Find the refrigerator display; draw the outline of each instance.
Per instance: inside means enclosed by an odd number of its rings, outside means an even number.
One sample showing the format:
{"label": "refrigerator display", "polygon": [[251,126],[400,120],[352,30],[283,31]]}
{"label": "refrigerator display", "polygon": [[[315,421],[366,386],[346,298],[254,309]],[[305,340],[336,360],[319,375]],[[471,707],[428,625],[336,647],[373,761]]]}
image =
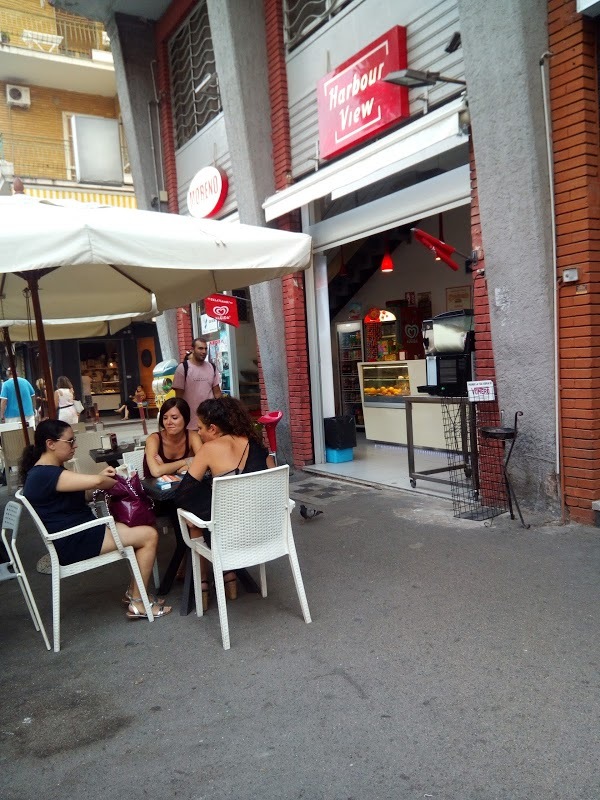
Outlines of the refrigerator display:
{"label": "refrigerator display", "polygon": [[363,346],[362,323],[358,321],[356,322],[338,323],[336,327],[337,336],[338,356],[340,383],[340,398],[341,414],[354,416],[357,427],[363,428],[364,424],[358,368],[357,364],[363,360]]}

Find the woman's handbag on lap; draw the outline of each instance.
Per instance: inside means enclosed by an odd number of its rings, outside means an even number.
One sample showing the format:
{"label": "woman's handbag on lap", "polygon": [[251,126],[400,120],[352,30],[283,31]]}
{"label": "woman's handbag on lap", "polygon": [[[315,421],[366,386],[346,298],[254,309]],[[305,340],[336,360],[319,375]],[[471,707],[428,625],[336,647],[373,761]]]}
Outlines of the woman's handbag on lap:
{"label": "woman's handbag on lap", "polygon": [[154,527],[156,523],[155,515],[153,509],[153,501],[145,493],[138,476],[135,472],[131,477],[127,478],[117,475],[115,485],[105,492],[110,514],[116,521],[121,522],[130,527],[141,525],[149,525]]}

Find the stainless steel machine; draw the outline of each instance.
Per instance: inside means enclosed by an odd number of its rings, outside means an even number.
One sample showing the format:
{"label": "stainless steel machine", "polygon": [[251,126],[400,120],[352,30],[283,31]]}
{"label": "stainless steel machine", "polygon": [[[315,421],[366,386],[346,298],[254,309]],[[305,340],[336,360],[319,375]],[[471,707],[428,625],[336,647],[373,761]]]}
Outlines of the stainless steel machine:
{"label": "stainless steel machine", "polygon": [[444,313],[423,321],[422,333],[426,357],[426,385],[417,387],[418,391],[429,395],[458,397],[467,396],[467,382],[472,380],[475,344],[474,339],[474,318],[472,308]]}

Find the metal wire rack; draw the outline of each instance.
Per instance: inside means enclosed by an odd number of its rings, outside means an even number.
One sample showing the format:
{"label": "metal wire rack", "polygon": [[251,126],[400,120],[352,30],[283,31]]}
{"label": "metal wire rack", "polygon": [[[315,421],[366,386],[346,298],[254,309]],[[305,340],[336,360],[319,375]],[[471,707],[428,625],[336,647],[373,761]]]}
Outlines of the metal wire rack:
{"label": "metal wire rack", "polygon": [[[497,439],[484,438],[481,434],[481,428],[500,425],[500,413],[496,401],[489,401],[473,403],[466,398],[447,398],[442,403],[442,413],[454,517],[482,521],[487,520],[506,512],[509,506],[503,469],[504,459],[504,442]],[[469,454],[468,463],[464,458],[465,453]]]}

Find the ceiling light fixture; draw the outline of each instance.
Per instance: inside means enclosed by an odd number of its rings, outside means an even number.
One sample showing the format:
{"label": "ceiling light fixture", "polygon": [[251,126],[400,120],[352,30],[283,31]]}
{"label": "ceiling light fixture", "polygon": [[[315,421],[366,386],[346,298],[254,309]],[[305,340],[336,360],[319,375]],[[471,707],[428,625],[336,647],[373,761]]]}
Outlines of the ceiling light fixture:
{"label": "ceiling light fixture", "polygon": [[446,83],[451,83],[466,86],[466,80],[441,75],[439,72],[431,71],[424,71],[408,69],[404,69],[390,73],[383,78],[384,81],[398,85],[405,86],[410,88],[425,87],[430,87],[439,82]]}
{"label": "ceiling light fixture", "polygon": [[393,272],[394,268],[394,263],[389,251],[389,246],[387,242],[386,242],[384,255],[383,256],[380,267],[382,273],[388,273]]}

